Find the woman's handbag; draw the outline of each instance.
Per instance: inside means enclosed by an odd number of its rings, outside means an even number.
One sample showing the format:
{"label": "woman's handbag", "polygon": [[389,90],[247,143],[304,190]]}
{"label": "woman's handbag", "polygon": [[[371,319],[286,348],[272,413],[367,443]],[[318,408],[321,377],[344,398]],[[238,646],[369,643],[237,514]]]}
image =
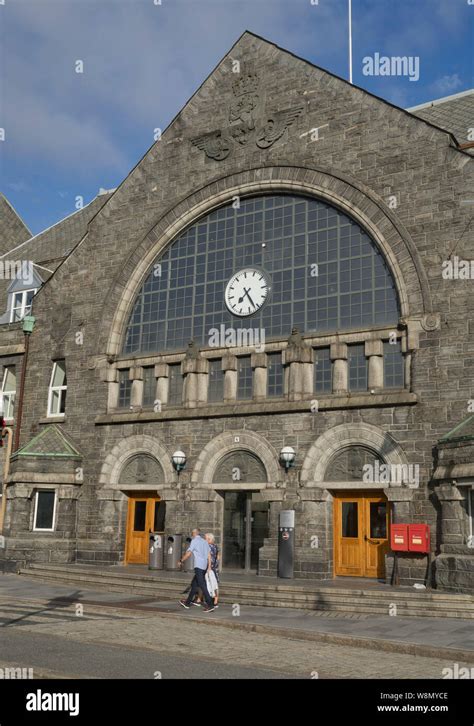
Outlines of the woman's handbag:
{"label": "woman's handbag", "polygon": [[218,588],[218,584],[214,572],[211,570],[206,572],[206,577],[205,575],[206,582],[206,586],[211,597],[214,597],[216,592]]}

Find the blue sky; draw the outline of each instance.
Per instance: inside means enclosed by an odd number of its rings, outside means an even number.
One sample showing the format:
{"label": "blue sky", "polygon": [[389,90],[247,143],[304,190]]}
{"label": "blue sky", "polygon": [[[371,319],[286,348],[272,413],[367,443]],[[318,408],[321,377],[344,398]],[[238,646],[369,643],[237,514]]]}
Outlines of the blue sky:
{"label": "blue sky", "polygon": [[[115,188],[153,143],[153,128],[166,126],[246,28],[340,76],[348,78],[347,0],[267,0],[160,0],[104,0],[7,0],[0,7],[1,70],[0,75],[0,127],[5,127],[5,140],[1,144],[0,188],[35,234],[75,210],[75,197],[81,195],[87,204],[101,188]],[[474,7],[465,0],[353,0],[353,43],[354,83],[404,108],[473,87]],[[420,57],[420,79],[415,83],[404,77],[372,77],[363,75],[363,57],[376,54]],[[75,61],[83,60],[84,73],[75,73]]]}

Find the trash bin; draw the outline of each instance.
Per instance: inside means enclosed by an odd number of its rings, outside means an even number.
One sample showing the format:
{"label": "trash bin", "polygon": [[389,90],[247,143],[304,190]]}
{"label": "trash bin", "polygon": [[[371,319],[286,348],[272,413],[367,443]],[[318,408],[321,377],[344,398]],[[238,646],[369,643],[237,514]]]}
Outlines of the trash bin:
{"label": "trash bin", "polygon": [[150,532],[149,539],[149,570],[162,570],[164,566],[164,535],[162,534]]}
{"label": "trash bin", "polygon": [[174,534],[167,537],[166,552],[166,557],[165,561],[167,570],[175,570],[179,569],[179,561],[181,558],[183,534]]}
{"label": "trash bin", "polygon": [[[194,572],[194,556],[192,553],[191,556],[184,561],[183,566],[183,571],[188,572]],[[192,540],[192,537],[186,537],[185,542],[185,552],[183,552],[183,556],[186,553]]]}

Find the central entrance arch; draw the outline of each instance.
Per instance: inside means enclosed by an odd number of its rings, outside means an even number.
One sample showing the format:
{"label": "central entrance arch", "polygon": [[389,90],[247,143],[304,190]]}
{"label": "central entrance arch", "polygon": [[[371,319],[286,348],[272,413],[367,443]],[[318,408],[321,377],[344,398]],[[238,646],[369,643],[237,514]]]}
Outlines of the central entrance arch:
{"label": "central entrance arch", "polygon": [[243,450],[238,450],[225,455],[218,464],[213,477],[213,486],[222,499],[222,566],[226,569],[253,571],[258,569],[259,551],[268,535],[269,503],[261,499],[260,491],[267,485],[267,473],[261,460],[253,453]]}

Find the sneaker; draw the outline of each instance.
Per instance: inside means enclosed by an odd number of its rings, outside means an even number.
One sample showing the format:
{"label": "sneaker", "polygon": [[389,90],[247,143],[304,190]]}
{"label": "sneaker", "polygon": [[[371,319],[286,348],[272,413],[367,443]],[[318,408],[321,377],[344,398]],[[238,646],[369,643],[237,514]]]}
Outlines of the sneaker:
{"label": "sneaker", "polygon": [[214,609],[217,609],[219,606],[216,602],[214,605]]}
{"label": "sneaker", "polygon": [[192,601],[191,604],[191,605],[199,607],[201,607],[201,603],[199,602]]}
{"label": "sneaker", "polygon": [[185,600],[179,600],[179,604],[186,609],[190,609],[188,608],[190,607]]}
{"label": "sneaker", "polygon": [[215,606],[210,607],[206,605],[207,606],[203,607],[203,612],[208,613],[208,612],[212,612],[215,608]]}

